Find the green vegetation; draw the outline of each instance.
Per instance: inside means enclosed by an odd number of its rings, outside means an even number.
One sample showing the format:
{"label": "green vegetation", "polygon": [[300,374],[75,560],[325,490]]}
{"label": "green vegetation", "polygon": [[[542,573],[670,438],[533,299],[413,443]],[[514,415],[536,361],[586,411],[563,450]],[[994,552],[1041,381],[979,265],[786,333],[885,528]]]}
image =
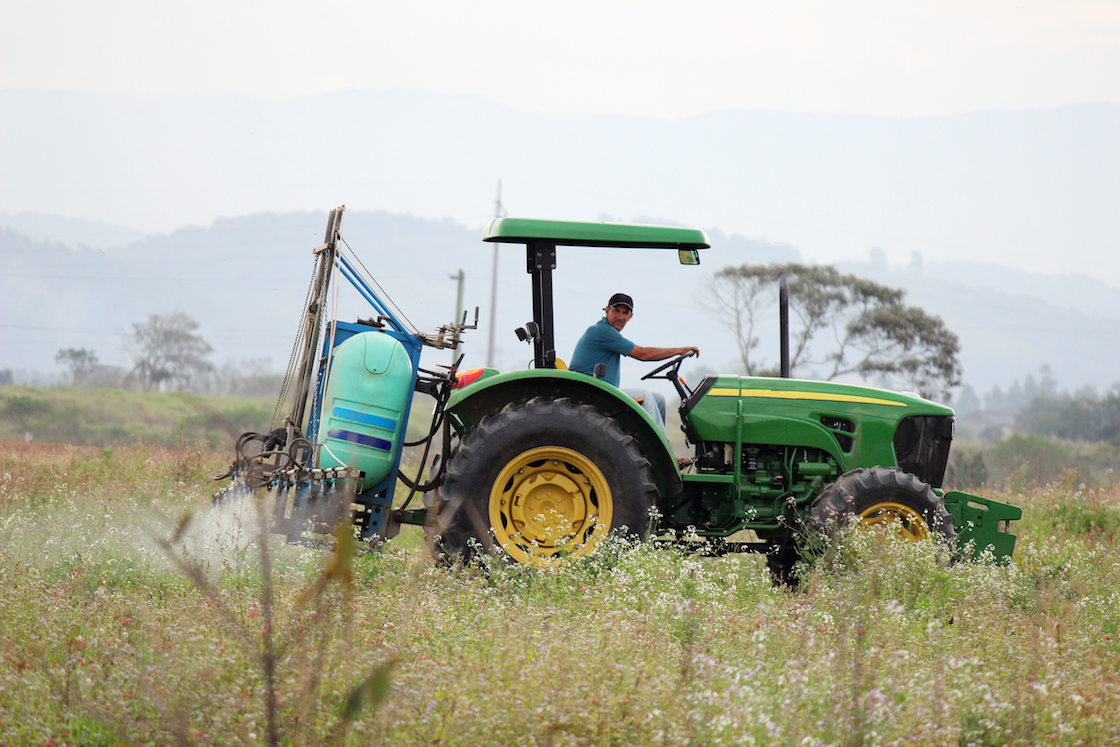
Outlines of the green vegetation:
{"label": "green vegetation", "polygon": [[24,387],[4,387],[0,392],[0,441],[24,441],[28,433],[37,442],[103,447],[138,443],[174,447],[185,441],[196,441],[213,447],[230,446],[239,434],[247,430],[266,429],[271,421],[275,402],[262,399],[202,396],[184,393],[134,393],[116,389],[88,390],[65,387],[38,388]]}
{"label": "green vegetation", "polygon": [[1049,396],[1037,396],[1016,414],[1017,427],[1026,432],[1072,440],[1097,442],[1104,441],[1117,441],[1120,436],[1120,391],[1112,391],[1101,397],[1094,390],[1072,395],[1065,393]]}
{"label": "green vegetation", "polygon": [[1005,394],[998,386],[984,396],[984,406],[970,386],[965,386],[955,406],[964,443],[956,443],[945,481],[964,489],[979,487],[986,484],[1019,486],[1059,481],[1104,486],[1115,485],[1120,469],[1120,383],[1101,396],[1091,387],[1084,387],[1073,393],[1059,391],[1048,366],[1042,366],[1038,382],[1029,374],[1022,385],[1016,380]]}
{"label": "green vegetation", "polygon": [[1082,483],[1091,486],[1116,486],[1120,475],[1120,442],[1114,441],[1099,443],[1073,442],[1033,435],[1016,435],[999,440],[987,447],[964,445],[954,446],[945,480],[946,484],[962,489],[974,489],[989,485],[1007,485],[1011,490],[1021,489],[1028,485],[1062,481],[1071,484]]}
{"label": "green vegetation", "polygon": [[[206,475],[221,471],[229,455],[188,449],[81,449],[14,444],[0,453],[0,743],[98,745],[412,744],[611,745],[1116,744],[1120,733],[1120,488],[1088,489],[1068,482],[988,493],[1025,507],[1014,565],[948,564],[932,545],[882,542],[873,535],[854,536],[796,592],[772,588],[761,556],[705,558],[652,547],[613,547],[581,564],[545,572],[501,567],[447,570],[433,565],[416,529],[375,553],[268,543],[267,567],[252,536],[257,520],[250,503],[212,512]],[[275,733],[269,731],[267,653],[271,652]],[[274,604],[265,604],[263,579],[270,578]]]}

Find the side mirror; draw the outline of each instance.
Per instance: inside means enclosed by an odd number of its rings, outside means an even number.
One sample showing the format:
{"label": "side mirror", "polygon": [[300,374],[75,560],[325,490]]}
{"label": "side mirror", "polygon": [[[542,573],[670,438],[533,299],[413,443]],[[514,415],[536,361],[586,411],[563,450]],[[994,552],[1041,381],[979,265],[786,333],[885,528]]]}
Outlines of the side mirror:
{"label": "side mirror", "polygon": [[603,379],[605,376],[606,368],[606,364],[601,362],[601,363],[596,364],[593,370],[593,377],[597,379]]}
{"label": "side mirror", "polygon": [[529,338],[534,339],[539,339],[540,333],[539,327],[534,321],[530,321],[526,323],[525,327],[528,333]]}
{"label": "side mirror", "polygon": [[696,249],[678,249],[678,255],[680,264],[685,265],[700,265],[699,251]]}
{"label": "side mirror", "polygon": [[516,335],[520,341],[524,342],[528,339],[528,335],[523,327],[519,327],[514,330]]}

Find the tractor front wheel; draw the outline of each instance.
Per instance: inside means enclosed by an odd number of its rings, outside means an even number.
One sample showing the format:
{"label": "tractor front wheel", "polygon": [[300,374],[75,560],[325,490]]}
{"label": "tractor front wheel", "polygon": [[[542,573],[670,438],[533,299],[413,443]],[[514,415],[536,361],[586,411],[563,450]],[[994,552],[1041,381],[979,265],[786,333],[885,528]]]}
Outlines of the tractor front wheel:
{"label": "tractor front wheel", "polygon": [[941,540],[949,549],[955,549],[957,537],[953,519],[946,509],[944,502],[931,487],[914,475],[896,468],[874,467],[854,470],[843,475],[835,482],[825,488],[812,504],[809,517],[810,538],[832,539],[839,529],[854,521],[862,528],[887,530],[910,542],[930,538]]}
{"label": "tractor front wheel", "polygon": [[436,515],[429,524],[434,554],[443,559],[468,558],[478,549],[495,551],[517,562],[540,568],[593,552],[610,533],[642,538],[648,535],[651,511],[657,495],[650,465],[633,438],[614,420],[594,408],[569,399],[540,397],[511,404],[485,417],[465,435],[449,463]]}

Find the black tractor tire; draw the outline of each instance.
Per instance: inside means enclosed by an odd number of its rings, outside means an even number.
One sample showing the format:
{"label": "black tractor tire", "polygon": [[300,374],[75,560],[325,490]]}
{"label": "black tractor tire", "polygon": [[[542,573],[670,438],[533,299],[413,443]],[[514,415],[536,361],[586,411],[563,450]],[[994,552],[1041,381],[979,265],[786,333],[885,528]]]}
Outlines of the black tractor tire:
{"label": "black tractor tire", "polygon": [[650,464],[634,439],[613,419],[592,406],[564,398],[538,397],[509,404],[485,417],[463,437],[449,462],[437,505],[428,509],[434,514],[428,522],[429,547],[438,561],[469,560],[479,552],[492,552],[511,561],[540,568],[593,552],[605,537],[612,534],[640,540],[648,536],[657,495]]}
{"label": "black tractor tire", "polygon": [[772,582],[776,586],[788,586],[795,589],[799,583],[796,571],[796,564],[801,558],[795,539],[791,536],[779,544],[766,554],[766,559]]}
{"label": "black tractor tire", "polygon": [[930,537],[940,540],[950,551],[955,551],[957,538],[953,517],[947,511],[944,502],[931,487],[914,475],[898,468],[875,467],[857,469],[846,473],[824,489],[813,502],[808,518],[809,543],[820,540],[827,546],[840,530],[854,521],[868,527],[897,522],[899,534],[904,538],[916,541]]}

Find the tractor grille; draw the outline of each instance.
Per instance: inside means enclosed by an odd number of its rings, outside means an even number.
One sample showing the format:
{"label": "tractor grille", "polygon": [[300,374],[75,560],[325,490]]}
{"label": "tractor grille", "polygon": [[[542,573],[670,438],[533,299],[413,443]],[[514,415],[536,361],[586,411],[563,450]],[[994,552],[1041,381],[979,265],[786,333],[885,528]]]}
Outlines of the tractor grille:
{"label": "tractor grille", "polygon": [[893,443],[898,465],[902,469],[917,476],[923,481],[935,488],[941,488],[946,469],[954,427],[954,418],[950,416],[916,416],[903,419],[896,432]]}

